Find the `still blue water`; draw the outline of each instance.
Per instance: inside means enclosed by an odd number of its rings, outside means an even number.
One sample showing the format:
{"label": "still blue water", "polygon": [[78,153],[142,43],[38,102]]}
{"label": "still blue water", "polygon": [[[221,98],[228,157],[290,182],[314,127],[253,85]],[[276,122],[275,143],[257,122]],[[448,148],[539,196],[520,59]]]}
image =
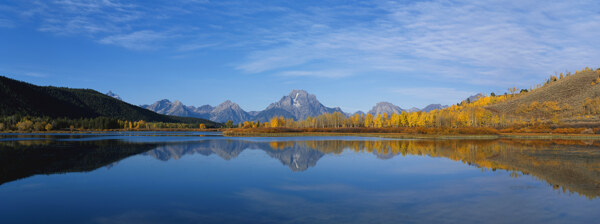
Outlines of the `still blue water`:
{"label": "still blue water", "polygon": [[46,135],[0,135],[0,223],[506,223],[598,223],[600,219],[600,144],[594,141],[414,140],[344,137],[231,138],[212,133],[129,133],[75,135],[68,134]]}

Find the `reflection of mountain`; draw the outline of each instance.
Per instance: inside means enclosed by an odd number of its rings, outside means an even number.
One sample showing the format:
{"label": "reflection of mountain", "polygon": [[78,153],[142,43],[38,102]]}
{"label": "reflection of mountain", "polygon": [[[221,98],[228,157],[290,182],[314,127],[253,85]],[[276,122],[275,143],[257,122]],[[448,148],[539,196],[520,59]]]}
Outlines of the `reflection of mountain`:
{"label": "reflection of mountain", "polygon": [[164,161],[171,159],[178,159],[186,155],[199,154],[207,156],[215,154],[224,159],[229,160],[238,156],[243,151],[247,149],[259,149],[264,151],[271,157],[277,159],[294,171],[303,171],[316,165],[317,161],[323,156],[323,153],[314,149],[295,144],[278,145],[277,142],[264,142],[238,141],[222,139],[220,140],[209,140],[197,142],[191,142],[179,144],[172,144],[161,146],[153,150],[146,152],[145,154]]}
{"label": "reflection of mountain", "polygon": [[556,189],[573,192],[592,198],[600,197],[600,143],[595,141],[530,140],[383,140],[345,141],[341,140],[261,142],[221,138],[217,139],[189,142],[155,143],[130,143],[113,140],[72,142],[38,142],[34,141],[14,142],[0,142],[0,184],[39,174],[47,174],[90,171],[116,162],[124,158],[140,153],[154,157],[160,160],[178,159],[186,155],[199,154],[207,156],[215,154],[226,160],[236,158],[245,149],[257,149],[278,160],[293,171],[302,171],[315,166],[320,158],[327,154],[339,154],[345,151],[364,152],[371,153],[382,159],[389,159],[398,156],[424,156],[445,158],[481,168],[487,171],[504,170],[509,171],[514,178],[524,175],[529,175],[546,182]]}
{"label": "reflection of mountain", "polygon": [[324,141],[297,141],[261,142],[241,141],[221,139],[175,145],[167,145],[145,153],[162,160],[177,158],[189,154],[198,153],[204,155],[216,154],[227,160],[237,157],[244,149],[259,149],[264,151],[270,156],[277,159],[294,171],[303,171],[316,165],[317,161],[326,154],[339,154],[346,150],[372,153],[380,159],[388,159],[398,156],[413,155],[446,158],[493,171],[499,169],[512,172],[511,176],[517,178],[523,175],[530,175],[547,182],[557,189],[572,191],[592,198],[600,196],[600,151],[598,142],[566,141],[519,141],[497,140],[451,140],[439,141],[429,140],[411,141],[393,140],[375,141],[371,140],[357,141],[328,140]]}
{"label": "reflection of mountain", "polygon": [[156,148],[157,144],[127,143],[119,141],[91,141],[87,142],[56,142],[49,144],[46,142],[25,142],[26,144],[22,144],[19,142],[1,142],[0,149],[0,185],[5,183],[35,175],[42,174],[49,174],[73,172],[87,172],[114,163],[127,157],[147,151]]}

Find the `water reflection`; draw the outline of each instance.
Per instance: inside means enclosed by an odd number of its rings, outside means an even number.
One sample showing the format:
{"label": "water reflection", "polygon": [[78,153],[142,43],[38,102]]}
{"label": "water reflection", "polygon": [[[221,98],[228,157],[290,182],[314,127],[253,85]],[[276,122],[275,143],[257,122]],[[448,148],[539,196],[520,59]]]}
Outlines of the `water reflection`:
{"label": "water reflection", "polygon": [[133,155],[148,151],[156,148],[159,144],[145,143],[128,143],[115,140],[72,142],[58,142],[47,140],[42,140],[38,141],[22,141],[0,142],[0,185],[16,180],[39,174],[50,174],[74,172],[88,172],[106,166]]}
{"label": "water reflection", "polygon": [[90,171],[116,162],[127,157],[138,154],[150,156],[163,161],[182,158],[187,155],[199,154],[205,156],[216,155],[226,160],[237,158],[244,150],[262,150],[270,157],[276,159],[293,171],[301,172],[315,166],[320,159],[327,155],[338,155],[345,151],[353,151],[357,153],[370,153],[380,159],[408,156],[423,156],[445,158],[481,168],[483,172],[492,172],[496,170],[505,170],[510,172],[510,176],[518,178],[524,175],[532,176],[551,185],[553,189],[565,192],[573,192],[588,198],[597,198],[600,194],[600,143],[596,141],[536,140],[362,140],[269,141],[238,140],[223,138],[188,142],[136,143],[113,140],[74,142],[36,141],[0,142],[0,184],[39,174],[46,174]]}

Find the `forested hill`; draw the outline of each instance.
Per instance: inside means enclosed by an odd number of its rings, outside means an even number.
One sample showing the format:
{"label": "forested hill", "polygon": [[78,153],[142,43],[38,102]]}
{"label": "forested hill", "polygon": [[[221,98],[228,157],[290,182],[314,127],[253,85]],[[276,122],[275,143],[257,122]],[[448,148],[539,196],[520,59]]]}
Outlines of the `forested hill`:
{"label": "forested hill", "polygon": [[187,118],[163,115],[127,103],[90,89],[77,89],[58,87],[48,87],[38,86],[4,77],[0,75],[0,116],[23,115],[58,118],[62,117],[75,119],[80,118],[110,117],[125,120],[136,121],[140,120],[158,122],[168,122],[203,123],[209,126],[215,126],[214,122],[205,119]]}

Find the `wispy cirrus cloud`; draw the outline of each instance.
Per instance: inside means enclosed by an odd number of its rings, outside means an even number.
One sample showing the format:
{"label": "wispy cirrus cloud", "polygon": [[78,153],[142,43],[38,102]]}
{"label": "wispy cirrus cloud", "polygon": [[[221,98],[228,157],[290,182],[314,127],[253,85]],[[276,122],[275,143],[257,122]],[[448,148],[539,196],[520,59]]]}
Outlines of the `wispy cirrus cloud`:
{"label": "wispy cirrus cloud", "polygon": [[[577,69],[584,66],[600,66],[596,59],[600,57],[600,23],[599,2],[588,0],[574,2],[522,1],[447,1],[443,0],[425,1],[313,2],[277,3],[234,1],[200,1],[136,2],[116,0],[54,0],[48,1],[18,2],[9,7],[0,8],[13,11],[18,18],[37,19],[39,31],[63,35],[83,35],[98,43],[114,45],[133,50],[166,49],[176,54],[209,48],[234,49],[242,58],[232,61],[233,68],[242,73],[275,75],[290,77],[342,78],[392,73],[398,76],[418,76],[427,79],[469,84],[507,86],[539,79],[551,73]],[[14,24],[0,18],[0,27]]]}
{"label": "wispy cirrus cloud", "polygon": [[132,29],[130,23],[141,18],[145,13],[139,6],[132,4],[124,4],[117,1],[105,0],[100,1],[82,0],[58,0],[54,1],[35,2],[28,6],[30,9],[19,13],[23,16],[28,17],[36,17],[41,20],[39,31],[48,32],[64,35],[73,35],[77,34],[90,35],[96,35],[108,33],[116,33]]}
{"label": "wispy cirrus cloud", "polygon": [[48,75],[44,73],[34,72],[26,72],[24,73],[23,74],[23,75],[36,78],[44,78],[48,77]]}
{"label": "wispy cirrus cloud", "polygon": [[341,78],[351,76],[355,74],[353,71],[347,70],[317,70],[313,71],[309,70],[288,70],[290,71],[285,71],[277,74],[281,76],[294,77],[310,77],[331,78]]}
{"label": "wispy cirrus cloud", "polygon": [[151,30],[143,30],[141,31],[136,31],[131,33],[125,34],[121,34],[113,35],[102,38],[99,42],[103,44],[109,44],[119,46],[130,49],[135,50],[152,50],[160,47],[156,44],[160,41],[168,38],[168,34],[156,32]]}
{"label": "wispy cirrus cloud", "polygon": [[15,26],[13,22],[11,20],[5,19],[1,19],[0,17],[0,28],[13,28]]}
{"label": "wispy cirrus cloud", "polygon": [[[168,22],[168,20],[189,13],[180,11],[185,10],[184,5],[195,4],[206,4],[206,1],[187,1],[171,5],[158,3],[152,3],[142,4],[138,2],[115,0],[53,0],[49,1],[17,2],[13,6],[5,8],[24,20],[37,21],[38,25],[37,30],[62,36],[84,36],[103,44],[110,44],[133,50],[143,50],[154,49],[166,45],[170,41],[183,37],[187,34],[182,26]],[[189,38],[180,41],[183,49],[190,50],[200,49],[200,39]],[[177,34],[171,32],[176,29],[180,29]],[[187,42],[193,42],[197,44],[192,46]],[[189,34],[194,34],[193,30]]]}
{"label": "wispy cirrus cloud", "polygon": [[[331,62],[329,66],[323,66],[323,71],[339,69],[350,65],[361,69],[366,74],[385,72],[411,73],[425,71],[436,77],[477,84],[506,84],[507,80],[512,80],[513,84],[523,80],[523,76],[539,78],[555,71],[598,65],[596,58],[600,58],[600,42],[596,36],[600,35],[600,14],[593,10],[600,6],[596,1],[560,2],[533,1],[529,2],[487,1],[483,2],[455,1],[398,2],[386,1],[363,9],[368,12],[382,12],[360,23],[335,24],[335,14],[322,14],[300,13],[294,17],[304,21],[305,27],[296,32],[273,29],[272,32],[281,34],[263,35],[272,38],[263,40],[274,44],[251,52],[246,60],[236,68],[249,73],[258,73],[297,67],[319,61]],[[310,27],[316,24],[322,24],[319,31],[312,31]],[[432,67],[442,71],[456,71],[452,73],[436,72]],[[334,25],[323,24],[324,21],[333,21]]]}

